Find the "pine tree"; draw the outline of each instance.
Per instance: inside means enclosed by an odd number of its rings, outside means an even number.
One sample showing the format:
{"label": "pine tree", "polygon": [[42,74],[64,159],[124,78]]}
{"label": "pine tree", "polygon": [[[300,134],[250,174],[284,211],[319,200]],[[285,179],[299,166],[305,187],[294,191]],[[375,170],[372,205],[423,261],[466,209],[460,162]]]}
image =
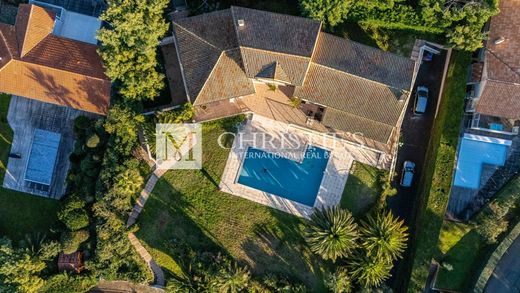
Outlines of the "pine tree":
{"label": "pine tree", "polygon": [[101,43],[99,53],[103,60],[107,75],[114,82],[120,85],[120,94],[129,101],[152,99],[157,96],[164,85],[163,80],[164,76],[157,71],[157,60],[156,51],[160,40],[168,30],[168,25],[162,16],[169,0],[110,0],[108,9],[99,17],[108,24],[108,28],[102,28],[98,33],[98,39]]}

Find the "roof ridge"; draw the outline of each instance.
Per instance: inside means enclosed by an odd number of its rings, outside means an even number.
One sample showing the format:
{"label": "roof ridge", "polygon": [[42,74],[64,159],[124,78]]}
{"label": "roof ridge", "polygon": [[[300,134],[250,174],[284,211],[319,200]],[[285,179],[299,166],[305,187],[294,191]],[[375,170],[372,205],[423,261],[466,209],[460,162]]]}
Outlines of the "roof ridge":
{"label": "roof ridge", "polygon": [[209,80],[213,74],[221,59],[225,52],[223,51],[222,51],[219,56],[219,57],[212,68],[209,74],[205,80],[203,85],[197,94],[197,95],[194,100],[193,104],[195,104],[198,98],[204,89]]}
{"label": "roof ridge", "polygon": [[[27,20],[27,24],[25,30],[23,34],[23,38],[21,48],[19,43],[18,46],[20,58],[23,57],[23,49],[25,45],[25,41],[27,37],[27,34],[31,19],[31,14],[32,16],[34,6],[33,5],[29,5],[30,9],[29,12],[30,10]],[[16,21],[15,23],[15,28],[16,32],[18,30],[16,27]],[[18,37],[17,38],[18,40]]]}
{"label": "roof ridge", "polygon": [[203,38],[194,33],[178,23],[174,21],[172,21],[174,24],[178,26],[182,29],[195,37],[200,40],[214,48],[220,51],[224,51],[223,49],[216,46],[207,41]]}
{"label": "roof ridge", "polygon": [[378,81],[377,81],[363,77],[347,72],[334,68],[321,64],[315,62],[311,60],[311,64],[329,69],[340,73],[345,74],[358,78],[374,83],[390,88],[397,90],[408,92],[410,91],[406,89],[402,89],[394,87],[395,86],[385,84]]}
{"label": "roof ridge", "polygon": [[505,84],[517,86],[520,86],[520,83],[513,82],[507,81],[498,80],[494,79],[487,78],[486,80],[488,81],[492,81],[493,82]]}
{"label": "roof ridge", "polygon": [[245,46],[243,46],[239,45],[239,48],[243,48],[260,51],[269,53],[274,54],[282,55],[287,56],[296,57],[305,59],[309,59],[312,63],[311,57],[301,56],[302,55],[297,55],[286,53],[279,52],[275,51],[265,50],[266,49],[261,49]]}

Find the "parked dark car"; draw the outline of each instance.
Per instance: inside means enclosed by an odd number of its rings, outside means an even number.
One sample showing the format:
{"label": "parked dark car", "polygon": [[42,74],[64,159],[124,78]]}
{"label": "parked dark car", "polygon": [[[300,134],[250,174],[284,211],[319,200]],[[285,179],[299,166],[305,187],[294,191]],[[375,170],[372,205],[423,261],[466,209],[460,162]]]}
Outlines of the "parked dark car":
{"label": "parked dark car", "polygon": [[415,163],[411,161],[404,161],[401,179],[400,185],[404,187],[410,187],[412,184],[415,171]]}
{"label": "parked dark car", "polygon": [[421,115],[425,113],[427,108],[429,92],[428,88],[424,86],[418,86],[416,92],[415,102],[414,107],[414,114],[417,115]]}

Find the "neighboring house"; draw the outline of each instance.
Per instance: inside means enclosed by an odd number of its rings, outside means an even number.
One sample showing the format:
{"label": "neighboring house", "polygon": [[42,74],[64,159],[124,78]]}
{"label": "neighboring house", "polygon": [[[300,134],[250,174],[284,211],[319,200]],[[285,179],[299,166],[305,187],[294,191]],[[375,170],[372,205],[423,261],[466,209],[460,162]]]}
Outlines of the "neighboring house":
{"label": "neighboring house", "polygon": [[489,29],[489,38],[485,47],[478,52],[477,62],[473,63],[471,67],[471,79],[468,85],[468,92],[469,100],[466,110],[473,113],[471,128],[491,132],[513,135],[518,135],[520,126],[520,39],[520,2],[516,0],[501,0],[500,5],[500,13],[491,18]]}
{"label": "neighboring house", "polygon": [[97,53],[95,44],[87,43],[91,36],[85,36],[80,33],[76,34],[63,27],[63,23],[54,11],[34,5],[22,4],[19,9],[15,25],[0,24],[0,92],[29,98],[45,102],[103,115],[107,113],[110,100],[111,82],[105,74],[101,59]]}
{"label": "neighboring house", "polygon": [[[238,7],[227,9],[173,21],[173,36],[162,42],[166,58],[167,74],[173,66],[181,67],[182,85],[169,74],[170,88],[176,92],[185,91],[187,98],[195,107],[197,121],[215,119],[239,113],[250,112],[283,122],[324,133],[332,133],[353,143],[366,146],[386,155],[384,160],[391,160],[397,144],[402,120],[414,81],[415,64],[413,60],[322,32],[321,22],[310,19]],[[179,61],[170,60],[176,55]]]}

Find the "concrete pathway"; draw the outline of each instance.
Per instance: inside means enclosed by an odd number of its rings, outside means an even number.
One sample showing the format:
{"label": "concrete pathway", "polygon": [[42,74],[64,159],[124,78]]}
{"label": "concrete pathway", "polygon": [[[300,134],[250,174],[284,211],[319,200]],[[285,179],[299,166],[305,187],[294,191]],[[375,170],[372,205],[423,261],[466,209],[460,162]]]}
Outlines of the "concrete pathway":
{"label": "concrete pathway", "polygon": [[160,267],[153,259],[149,252],[144,248],[137,238],[133,233],[129,233],[129,238],[130,242],[134,247],[143,260],[145,261],[150,269],[154,275],[154,283],[159,286],[164,287],[165,285],[165,280],[164,273]]}
{"label": "concrete pathway", "polygon": [[165,170],[155,170],[150,177],[147,182],[144,189],[141,192],[140,196],[137,200],[127,222],[127,227],[131,227],[135,223],[147,200],[154,188],[159,179],[165,172]]}

